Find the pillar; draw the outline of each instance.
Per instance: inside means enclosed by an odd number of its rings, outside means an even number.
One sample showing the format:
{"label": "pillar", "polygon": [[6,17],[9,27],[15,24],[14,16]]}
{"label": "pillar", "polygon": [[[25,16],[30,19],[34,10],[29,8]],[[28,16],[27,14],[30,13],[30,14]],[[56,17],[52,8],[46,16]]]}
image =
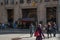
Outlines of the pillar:
{"label": "pillar", "polygon": [[57,10],[57,17],[58,29],[60,32],[60,0],[58,1]]}
{"label": "pillar", "polygon": [[39,4],[37,8],[37,10],[38,22],[41,21],[44,23],[42,24],[46,24],[46,9],[44,5],[45,4]]}

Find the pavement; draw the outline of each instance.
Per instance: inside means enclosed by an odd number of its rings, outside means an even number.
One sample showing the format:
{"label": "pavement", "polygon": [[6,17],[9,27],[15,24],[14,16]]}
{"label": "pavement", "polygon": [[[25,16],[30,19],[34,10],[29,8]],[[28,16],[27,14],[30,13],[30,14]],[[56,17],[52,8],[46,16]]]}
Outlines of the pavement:
{"label": "pavement", "polygon": [[[30,34],[1,34],[0,36],[0,40],[34,40],[37,39],[33,36],[34,37],[30,37]],[[47,34],[44,34],[46,38],[42,40],[60,40],[60,34],[57,34],[56,37],[47,38]]]}
{"label": "pavement", "polygon": [[[24,28],[24,30],[18,29],[9,29],[5,30],[0,30],[0,40],[35,40],[37,38],[33,36],[34,37],[30,37],[29,30],[25,30]],[[56,37],[47,38],[47,34],[44,34],[46,38],[42,40],[60,40],[60,32],[56,34]]]}

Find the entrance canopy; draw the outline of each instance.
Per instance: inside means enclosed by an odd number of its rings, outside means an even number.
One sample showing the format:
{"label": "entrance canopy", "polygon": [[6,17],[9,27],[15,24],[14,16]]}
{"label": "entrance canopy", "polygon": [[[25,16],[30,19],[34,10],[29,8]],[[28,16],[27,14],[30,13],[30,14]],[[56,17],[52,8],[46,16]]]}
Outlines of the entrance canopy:
{"label": "entrance canopy", "polygon": [[23,17],[22,22],[31,22],[35,20],[32,18],[24,18]]}

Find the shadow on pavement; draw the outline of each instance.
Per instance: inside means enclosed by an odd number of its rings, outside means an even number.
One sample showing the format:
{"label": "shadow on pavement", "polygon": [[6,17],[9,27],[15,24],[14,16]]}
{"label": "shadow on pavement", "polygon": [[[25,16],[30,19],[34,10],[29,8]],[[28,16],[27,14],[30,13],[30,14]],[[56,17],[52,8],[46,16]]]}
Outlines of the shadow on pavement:
{"label": "shadow on pavement", "polygon": [[21,38],[13,38],[10,40],[19,40],[23,38]]}

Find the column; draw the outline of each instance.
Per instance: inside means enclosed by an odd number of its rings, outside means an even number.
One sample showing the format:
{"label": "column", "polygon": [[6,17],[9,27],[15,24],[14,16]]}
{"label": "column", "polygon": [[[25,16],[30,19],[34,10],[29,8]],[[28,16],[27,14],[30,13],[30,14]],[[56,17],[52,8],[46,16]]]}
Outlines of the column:
{"label": "column", "polygon": [[3,23],[7,23],[7,15],[5,7],[3,0],[1,1],[3,4],[4,5],[0,5],[0,22]]}
{"label": "column", "polygon": [[[14,22],[18,20],[19,18],[19,12],[20,14],[19,9],[19,4],[15,4],[14,7]],[[16,0],[15,0],[15,1],[19,2]]]}
{"label": "column", "polygon": [[19,8],[19,17],[22,18],[22,10],[23,9]]}
{"label": "column", "polygon": [[57,17],[58,29],[60,32],[60,0],[58,1],[57,10]]}
{"label": "column", "polygon": [[37,9],[38,7],[37,12],[38,18],[38,22],[41,21],[44,23],[42,24],[46,24],[46,9],[44,5],[45,4],[42,4],[38,5]]}

